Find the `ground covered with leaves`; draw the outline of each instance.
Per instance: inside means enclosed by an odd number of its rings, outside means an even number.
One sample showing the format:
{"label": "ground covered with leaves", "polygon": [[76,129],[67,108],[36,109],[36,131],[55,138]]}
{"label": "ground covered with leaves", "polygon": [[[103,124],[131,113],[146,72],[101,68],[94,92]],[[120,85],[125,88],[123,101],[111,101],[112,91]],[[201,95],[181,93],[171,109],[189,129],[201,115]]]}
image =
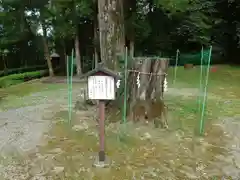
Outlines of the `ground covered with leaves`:
{"label": "ground covered with leaves", "polygon": [[[240,178],[240,154],[239,149],[240,135],[239,131],[240,123],[240,97],[239,93],[240,69],[227,66],[218,66],[216,72],[211,72],[208,87],[208,98],[205,119],[205,127],[204,136],[199,136],[199,125],[200,115],[198,103],[199,89],[199,68],[190,69],[186,70],[182,68],[178,68],[176,83],[172,84],[173,71],[171,68],[168,74],[169,84],[169,89],[165,96],[165,101],[168,106],[169,120],[169,130],[154,128],[153,124],[146,125],[127,122],[127,124],[109,123],[106,127],[106,150],[111,166],[105,169],[98,169],[91,167],[98,150],[98,135],[96,119],[97,115],[96,107],[87,107],[73,111],[71,124],[68,120],[67,91],[66,85],[44,85],[37,81],[30,84],[21,85],[22,91],[17,91],[20,85],[0,91],[5,96],[1,101],[1,110],[0,119],[3,126],[0,130],[2,142],[6,144],[2,149],[0,173],[4,179],[65,179],[69,180],[84,179],[108,180],[141,179],[153,180],[168,179],[219,179],[224,176],[229,179]],[[83,101],[79,89],[83,88],[83,84],[74,85],[73,100]],[[15,139],[10,141],[3,136],[12,137],[8,134],[15,134]],[[32,123],[31,128],[26,128],[26,124]],[[29,138],[24,141],[25,137]]]}

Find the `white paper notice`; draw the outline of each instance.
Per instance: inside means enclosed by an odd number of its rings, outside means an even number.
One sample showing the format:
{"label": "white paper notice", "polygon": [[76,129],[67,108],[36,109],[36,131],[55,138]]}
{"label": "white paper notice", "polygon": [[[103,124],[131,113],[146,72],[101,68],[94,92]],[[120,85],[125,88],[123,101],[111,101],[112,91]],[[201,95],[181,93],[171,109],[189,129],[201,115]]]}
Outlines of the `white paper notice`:
{"label": "white paper notice", "polygon": [[89,76],[88,79],[88,93],[89,99],[96,100],[114,100],[115,98],[115,87],[114,78],[110,76]]}

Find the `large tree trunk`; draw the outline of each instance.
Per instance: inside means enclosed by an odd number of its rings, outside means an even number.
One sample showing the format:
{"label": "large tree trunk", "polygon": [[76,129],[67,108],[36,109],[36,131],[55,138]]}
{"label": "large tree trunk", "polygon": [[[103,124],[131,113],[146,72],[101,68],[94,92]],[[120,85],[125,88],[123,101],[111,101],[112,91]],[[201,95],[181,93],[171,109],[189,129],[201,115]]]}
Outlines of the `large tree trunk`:
{"label": "large tree trunk", "polygon": [[4,70],[4,75],[8,74],[7,73],[7,66],[5,58],[5,55],[2,55],[3,64]]}
{"label": "large tree trunk", "polygon": [[77,31],[75,38],[75,47],[76,61],[77,71],[77,75],[81,75],[82,74],[81,59],[80,54],[79,39],[78,33]]}
{"label": "large tree trunk", "polygon": [[100,41],[100,45],[101,59],[104,64],[109,68],[115,71],[118,67],[117,58],[118,60],[118,55],[123,55],[124,51],[125,40],[124,23],[123,5],[123,1],[121,0],[111,0],[107,1],[103,0],[99,0],[98,3],[98,10],[99,14],[98,17],[99,21]]}
{"label": "large tree trunk", "polygon": [[67,59],[65,43],[64,38],[63,40],[62,38],[57,41],[58,42],[57,49],[56,49],[60,56],[60,68],[62,73],[66,74],[66,66],[67,64],[66,59]]}
{"label": "large tree trunk", "polygon": [[43,34],[42,38],[44,49],[44,54],[47,61],[49,72],[49,76],[54,76],[54,73],[51,60],[49,49],[47,41],[47,31],[45,26],[43,22],[42,24]]}
{"label": "large tree trunk", "polygon": [[99,60],[99,54],[98,56],[99,48],[99,41],[97,29],[98,27],[97,19],[97,15],[95,15],[94,20],[94,67],[97,68]]}
{"label": "large tree trunk", "polygon": [[130,57],[133,58],[134,56],[134,49],[135,51],[134,46],[134,41],[132,40],[130,40],[130,46],[129,44],[130,48]]}
{"label": "large tree trunk", "polygon": [[132,1],[126,0],[125,1],[125,7],[124,7],[126,10],[126,19],[128,26],[127,24],[126,36],[129,42],[129,53],[131,58],[135,57],[134,56],[135,36],[135,27],[133,23],[131,22],[135,21],[136,15],[136,0],[130,0]]}

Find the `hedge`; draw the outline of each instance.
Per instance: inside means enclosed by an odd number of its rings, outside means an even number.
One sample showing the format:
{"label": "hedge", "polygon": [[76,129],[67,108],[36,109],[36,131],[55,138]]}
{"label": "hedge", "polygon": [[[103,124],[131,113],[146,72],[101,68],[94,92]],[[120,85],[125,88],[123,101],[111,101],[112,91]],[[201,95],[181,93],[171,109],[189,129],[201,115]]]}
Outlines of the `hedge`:
{"label": "hedge", "polygon": [[24,73],[8,75],[9,76],[0,77],[0,88],[6,87],[17,84],[34,79],[40,78],[44,76],[48,75],[48,70],[43,70],[39,71],[27,72]]}
{"label": "hedge", "polygon": [[7,75],[16,74],[23,73],[27,72],[36,71],[47,69],[47,65],[41,65],[37,66],[26,67],[11,69],[7,69],[7,70],[6,72],[2,71],[4,70],[0,71],[0,77],[6,76]]}

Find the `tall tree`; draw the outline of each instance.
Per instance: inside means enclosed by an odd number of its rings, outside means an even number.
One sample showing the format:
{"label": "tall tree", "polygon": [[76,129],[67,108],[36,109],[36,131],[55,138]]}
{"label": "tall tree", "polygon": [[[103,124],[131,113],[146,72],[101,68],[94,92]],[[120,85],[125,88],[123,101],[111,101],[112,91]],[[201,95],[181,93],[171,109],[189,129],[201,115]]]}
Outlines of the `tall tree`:
{"label": "tall tree", "polygon": [[28,16],[26,17],[28,20],[29,26],[31,26],[32,30],[36,35],[40,35],[40,36],[42,40],[44,51],[44,55],[45,59],[47,62],[50,76],[54,76],[54,73],[51,60],[50,53],[49,45],[48,40],[48,36],[52,30],[51,21],[53,17],[51,15],[51,6],[50,2],[46,1],[39,2],[35,1],[31,1],[27,6],[28,6],[30,10],[29,10],[24,14]]}
{"label": "tall tree", "polygon": [[117,62],[118,56],[118,55],[122,55],[124,53],[125,39],[124,17],[123,5],[123,1],[119,0],[113,0],[107,1],[103,0],[99,0],[98,3],[98,7],[99,29],[100,43],[101,59],[109,68],[117,70],[118,66]]}

